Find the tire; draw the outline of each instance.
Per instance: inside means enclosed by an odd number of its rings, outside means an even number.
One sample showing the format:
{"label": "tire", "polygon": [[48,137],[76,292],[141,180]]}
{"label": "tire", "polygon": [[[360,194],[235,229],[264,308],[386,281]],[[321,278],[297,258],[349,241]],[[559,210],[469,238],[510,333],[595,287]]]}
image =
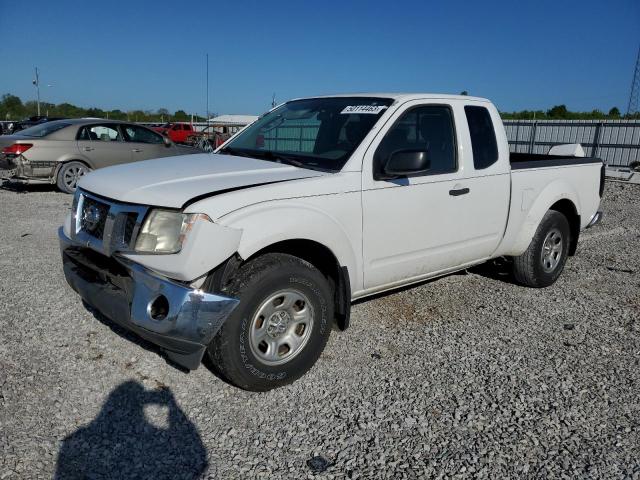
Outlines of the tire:
{"label": "tire", "polygon": [[567,259],[571,236],[569,223],[567,219],[562,213],[551,210],[544,215],[528,248],[522,255],[515,257],[513,262],[514,276],[517,282],[523,285],[536,288],[542,288],[552,285],[562,273]]}
{"label": "tire", "polygon": [[237,298],[241,301],[210,344],[206,352],[215,370],[229,382],[243,389],[253,391],[266,391],[291,383],[307,372],[315,363],[321,354],[328,340],[332,327],[334,314],[333,297],[329,282],[322,273],[309,263],[295,256],[277,253],[268,253],[248,262],[239,268],[225,294]]}
{"label": "tire", "polygon": [[72,161],[63,164],[60,168],[57,175],[56,184],[59,190],[65,193],[73,194],[75,192],[78,180],[84,175],[90,172],[91,170],[88,166],[81,162],[77,161]]}

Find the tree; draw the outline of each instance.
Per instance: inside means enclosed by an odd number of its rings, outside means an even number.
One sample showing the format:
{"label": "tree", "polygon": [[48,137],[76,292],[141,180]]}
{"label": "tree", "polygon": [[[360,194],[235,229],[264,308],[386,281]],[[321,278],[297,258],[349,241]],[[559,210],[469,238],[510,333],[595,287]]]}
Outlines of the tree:
{"label": "tree", "polygon": [[4,94],[0,103],[0,117],[5,117],[17,119],[18,118],[22,118],[24,115],[24,106],[20,98],[14,95],[8,94]]}
{"label": "tree", "polygon": [[97,108],[91,108],[87,110],[86,111],[86,115],[87,117],[100,118],[104,118],[106,113],[102,110]]}
{"label": "tree", "polygon": [[176,121],[186,121],[190,119],[188,114],[184,111],[183,110],[179,110],[174,113],[174,117]]}
{"label": "tree", "polygon": [[608,115],[609,118],[617,119],[621,117],[620,111],[617,107],[613,107],[609,110]]}
{"label": "tree", "polygon": [[547,115],[549,118],[558,119],[563,119],[568,118],[568,111],[566,105],[562,104],[563,105],[558,105],[551,108],[551,109],[547,111]]}
{"label": "tree", "polygon": [[468,96],[468,91],[464,90],[460,93],[460,95],[467,96]]}

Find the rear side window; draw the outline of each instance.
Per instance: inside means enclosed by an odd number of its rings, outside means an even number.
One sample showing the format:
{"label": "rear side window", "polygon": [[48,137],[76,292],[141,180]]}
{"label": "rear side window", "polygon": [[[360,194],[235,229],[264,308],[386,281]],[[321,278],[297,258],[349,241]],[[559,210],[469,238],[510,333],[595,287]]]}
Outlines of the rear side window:
{"label": "rear side window", "polygon": [[37,138],[41,138],[67,127],[72,124],[64,122],[52,121],[53,122],[48,122],[25,129],[21,131],[17,132],[17,135]]}
{"label": "rear side window", "polygon": [[484,169],[490,166],[496,162],[498,158],[498,153],[496,137],[489,111],[486,108],[478,106],[465,106],[465,112],[469,128],[472,146],[474,166],[476,170]]}

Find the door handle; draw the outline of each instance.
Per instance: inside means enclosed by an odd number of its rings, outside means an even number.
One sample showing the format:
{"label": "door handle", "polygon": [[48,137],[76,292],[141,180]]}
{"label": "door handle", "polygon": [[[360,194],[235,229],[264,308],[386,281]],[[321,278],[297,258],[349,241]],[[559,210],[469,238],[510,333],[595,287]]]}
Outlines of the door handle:
{"label": "door handle", "polygon": [[143,151],[140,149],[135,148],[131,150],[133,151],[131,152],[135,152],[138,153]]}
{"label": "door handle", "polygon": [[85,146],[84,149],[86,151],[91,151],[95,149],[93,147]]}
{"label": "door handle", "polygon": [[458,196],[467,194],[471,191],[470,190],[469,188],[462,188],[458,189],[455,189],[449,190],[449,195],[454,196]]}

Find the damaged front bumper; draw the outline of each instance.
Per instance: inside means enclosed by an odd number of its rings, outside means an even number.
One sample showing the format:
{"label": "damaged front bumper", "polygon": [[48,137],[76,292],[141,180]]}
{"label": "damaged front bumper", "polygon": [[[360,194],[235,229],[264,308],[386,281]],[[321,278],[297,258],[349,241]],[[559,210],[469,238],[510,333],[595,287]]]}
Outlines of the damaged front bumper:
{"label": "damaged front bumper", "polygon": [[70,239],[61,227],[58,232],[65,276],[68,283],[83,299],[86,303],[111,320],[160,347],[172,361],[192,371],[199,366],[207,346],[239,302],[237,299],[204,292],[156,274],[122,257],[107,257],[84,247]]}

